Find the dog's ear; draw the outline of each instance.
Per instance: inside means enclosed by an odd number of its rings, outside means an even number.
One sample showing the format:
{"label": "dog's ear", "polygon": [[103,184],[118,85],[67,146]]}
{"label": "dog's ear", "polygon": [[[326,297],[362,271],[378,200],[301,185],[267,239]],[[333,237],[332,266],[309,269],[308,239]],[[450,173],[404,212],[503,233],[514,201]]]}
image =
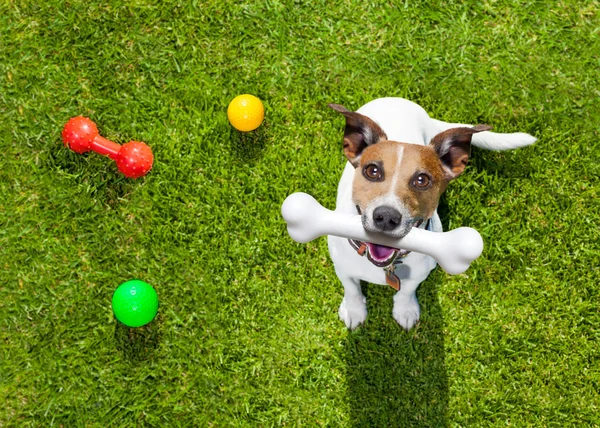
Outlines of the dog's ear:
{"label": "dog's ear", "polygon": [[464,171],[469,159],[471,147],[471,142],[473,134],[484,131],[489,131],[492,126],[484,125],[477,125],[471,128],[467,127],[452,128],[438,134],[431,140],[430,144],[435,150],[442,163],[442,165],[448,181],[457,177]]}
{"label": "dog's ear", "polygon": [[344,115],[346,120],[346,125],[344,133],[343,150],[345,155],[354,167],[358,167],[360,160],[360,156],[365,148],[371,145],[387,139],[386,135],[379,125],[369,118],[359,113],[350,111],[338,104],[329,104],[328,106],[333,109]]}

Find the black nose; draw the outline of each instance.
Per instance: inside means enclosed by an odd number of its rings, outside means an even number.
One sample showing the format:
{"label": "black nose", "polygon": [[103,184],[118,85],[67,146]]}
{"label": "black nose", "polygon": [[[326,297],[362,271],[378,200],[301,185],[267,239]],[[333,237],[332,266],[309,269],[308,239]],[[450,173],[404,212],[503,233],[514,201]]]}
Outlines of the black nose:
{"label": "black nose", "polygon": [[373,220],[376,227],[382,231],[388,231],[393,230],[399,226],[402,218],[401,214],[393,208],[385,206],[376,208],[373,212]]}

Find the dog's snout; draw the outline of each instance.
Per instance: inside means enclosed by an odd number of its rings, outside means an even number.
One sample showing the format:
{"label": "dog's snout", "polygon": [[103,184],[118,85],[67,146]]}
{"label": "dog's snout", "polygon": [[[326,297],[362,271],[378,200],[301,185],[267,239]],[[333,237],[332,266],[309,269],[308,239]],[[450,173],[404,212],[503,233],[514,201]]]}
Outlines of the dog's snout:
{"label": "dog's snout", "polygon": [[373,220],[375,225],[379,230],[384,231],[390,231],[396,229],[400,225],[402,217],[400,213],[396,209],[385,206],[376,208],[373,212]]}

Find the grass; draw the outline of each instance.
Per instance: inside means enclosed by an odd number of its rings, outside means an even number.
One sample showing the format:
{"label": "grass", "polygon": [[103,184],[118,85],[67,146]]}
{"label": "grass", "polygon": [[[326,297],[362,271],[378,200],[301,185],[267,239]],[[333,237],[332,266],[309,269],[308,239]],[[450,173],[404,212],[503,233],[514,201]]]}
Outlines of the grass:
{"label": "grass", "polygon": [[[600,21],[598,1],[524,2],[504,0],[477,2],[310,2],[119,2],[47,1],[0,2],[0,402],[1,426],[599,426],[599,199]],[[366,285],[370,313],[366,325],[350,333],[336,317],[342,293],[322,239],[304,246],[291,242],[279,214],[280,203],[293,191],[306,191],[331,208],[343,162],[340,146],[342,119],[325,106],[332,101],[353,109],[381,95],[413,99],[440,120],[491,124],[498,132],[526,131],[540,138],[534,147],[501,154],[475,150],[468,171],[446,192],[441,208],[447,228],[466,225],[479,229],[486,243],[484,255],[463,275],[449,276],[438,269],[419,289],[423,320],[413,331],[403,332],[391,319],[391,289]],[[121,143],[134,139],[148,142],[155,152],[155,168],[140,180],[122,179],[113,163],[97,155],[77,155],[62,148],[59,132],[68,118],[81,114],[92,117],[104,135]],[[130,331],[115,323],[109,300],[118,283],[137,277],[156,286],[161,303],[159,318],[145,329]],[[241,137],[226,123],[227,102],[240,93],[254,93],[264,101],[268,118],[258,133]]]}

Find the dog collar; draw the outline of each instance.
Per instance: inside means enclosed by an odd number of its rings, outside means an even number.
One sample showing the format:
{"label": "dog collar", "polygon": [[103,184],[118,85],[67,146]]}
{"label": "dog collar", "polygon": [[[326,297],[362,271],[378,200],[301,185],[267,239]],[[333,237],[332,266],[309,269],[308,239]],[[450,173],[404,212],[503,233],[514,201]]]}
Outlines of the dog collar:
{"label": "dog collar", "polygon": [[[374,260],[369,253],[368,244],[360,240],[348,239],[349,244],[356,250],[359,256],[367,256],[368,260],[375,265],[383,268],[386,276],[386,283],[395,290],[399,291],[401,287],[401,283],[400,278],[396,275],[395,270],[396,266],[403,263],[403,260],[411,251],[400,249],[395,249],[396,253],[390,260],[390,261],[383,265]],[[431,223],[429,218],[425,228],[428,231]]]}

